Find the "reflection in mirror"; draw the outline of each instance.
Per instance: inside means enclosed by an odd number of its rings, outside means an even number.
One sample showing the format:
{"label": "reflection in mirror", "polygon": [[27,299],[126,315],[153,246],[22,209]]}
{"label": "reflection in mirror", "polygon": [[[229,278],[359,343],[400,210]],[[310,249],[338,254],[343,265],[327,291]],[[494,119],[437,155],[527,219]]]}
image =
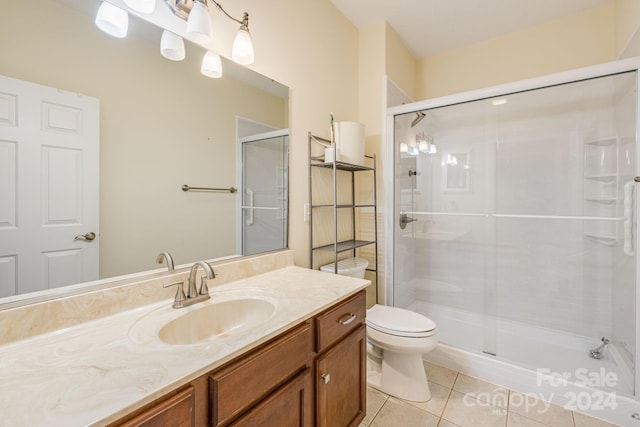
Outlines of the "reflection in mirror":
{"label": "reflection in mirror", "polygon": [[[104,34],[93,23],[99,0],[34,0],[7,3],[0,17],[0,167],[0,298],[158,268],[156,254],[169,250],[176,264],[283,248],[287,246],[288,88],[224,59],[222,79],[210,79],[199,73],[203,49],[187,42],[185,61],[168,61],[160,55],[161,30],[130,15],[129,36],[120,40]],[[243,159],[241,147],[251,134],[280,131],[281,139],[261,142],[273,156],[255,161]],[[193,187],[240,188],[240,192],[183,192],[184,183]],[[246,197],[250,189],[253,199],[253,224],[247,223]],[[241,129],[239,122],[254,124]],[[248,183],[252,179],[260,180],[260,185]]]}

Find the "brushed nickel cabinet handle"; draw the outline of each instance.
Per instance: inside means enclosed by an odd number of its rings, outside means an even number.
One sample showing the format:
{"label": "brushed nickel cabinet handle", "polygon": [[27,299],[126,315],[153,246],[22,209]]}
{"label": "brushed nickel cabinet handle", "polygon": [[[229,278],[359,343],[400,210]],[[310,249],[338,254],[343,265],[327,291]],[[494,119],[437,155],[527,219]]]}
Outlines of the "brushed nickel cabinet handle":
{"label": "brushed nickel cabinet handle", "polygon": [[330,375],[331,374],[321,374],[321,379],[323,380],[324,384],[328,384],[329,383],[331,378]]}
{"label": "brushed nickel cabinet handle", "polygon": [[357,317],[357,315],[352,313],[348,314],[339,319],[338,322],[342,325],[347,325],[353,322]]}

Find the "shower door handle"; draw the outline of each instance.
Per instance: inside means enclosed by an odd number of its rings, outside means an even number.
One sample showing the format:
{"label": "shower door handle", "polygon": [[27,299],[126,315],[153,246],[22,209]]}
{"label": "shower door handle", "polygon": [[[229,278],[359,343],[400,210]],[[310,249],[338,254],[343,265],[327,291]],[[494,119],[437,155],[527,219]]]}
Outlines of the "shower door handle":
{"label": "shower door handle", "polygon": [[412,222],[417,221],[417,219],[409,217],[404,213],[401,213],[400,216],[399,224],[401,229],[404,230],[406,227],[406,225]]}

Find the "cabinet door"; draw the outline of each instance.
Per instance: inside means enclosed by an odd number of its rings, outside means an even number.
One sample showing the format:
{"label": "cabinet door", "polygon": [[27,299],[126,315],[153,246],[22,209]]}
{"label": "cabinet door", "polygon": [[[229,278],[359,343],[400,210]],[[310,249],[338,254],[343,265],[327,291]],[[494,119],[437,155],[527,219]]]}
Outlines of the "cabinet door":
{"label": "cabinet door", "polygon": [[366,327],[362,325],[343,340],[325,353],[316,359],[316,419],[318,427],[340,427],[357,426],[364,417],[366,408]]}
{"label": "cabinet door", "polygon": [[194,391],[193,386],[167,399],[145,411],[129,421],[119,424],[119,426],[124,427],[191,427],[195,426],[194,417]]}
{"label": "cabinet door", "polygon": [[309,323],[304,323],[261,348],[256,352],[240,358],[226,367],[210,375],[209,379],[211,407],[211,423],[214,427],[226,425],[230,421],[280,386],[310,364],[312,337],[312,332]]}
{"label": "cabinet door", "polygon": [[257,426],[290,427],[311,427],[312,423],[311,416],[311,392],[312,390],[310,369],[307,369],[293,379],[270,395],[258,405],[233,423],[228,427],[253,427]]}

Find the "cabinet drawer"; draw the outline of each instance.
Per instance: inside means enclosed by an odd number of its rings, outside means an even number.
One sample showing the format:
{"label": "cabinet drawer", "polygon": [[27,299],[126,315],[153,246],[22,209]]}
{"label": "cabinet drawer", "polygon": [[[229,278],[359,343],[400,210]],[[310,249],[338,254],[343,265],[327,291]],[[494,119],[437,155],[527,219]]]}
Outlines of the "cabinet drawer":
{"label": "cabinet drawer", "polygon": [[194,415],[194,391],[193,386],[165,400],[143,412],[134,418],[126,422],[118,424],[121,427],[161,427],[165,426],[186,427],[190,427],[195,426]]}
{"label": "cabinet drawer", "polygon": [[309,427],[312,425],[311,412],[311,392],[312,390],[310,369],[306,369],[265,399],[259,404],[237,420],[232,423],[229,427],[245,427],[266,426],[283,427],[281,426],[294,427]]}
{"label": "cabinet drawer", "polygon": [[364,321],[366,313],[366,296],[364,290],[359,293],[326,312],[317,316],[315,325],[316,329],[316,352],[319,353],[327,347],[361,325]]}
{"label": "cabinet drawer", "polygon": [[216,426],[224,424],[256,402],[307,366],[310,362],[312,338],[310,323],[305,323],[250,355],[211,375],[209,379],[212,425]]}

